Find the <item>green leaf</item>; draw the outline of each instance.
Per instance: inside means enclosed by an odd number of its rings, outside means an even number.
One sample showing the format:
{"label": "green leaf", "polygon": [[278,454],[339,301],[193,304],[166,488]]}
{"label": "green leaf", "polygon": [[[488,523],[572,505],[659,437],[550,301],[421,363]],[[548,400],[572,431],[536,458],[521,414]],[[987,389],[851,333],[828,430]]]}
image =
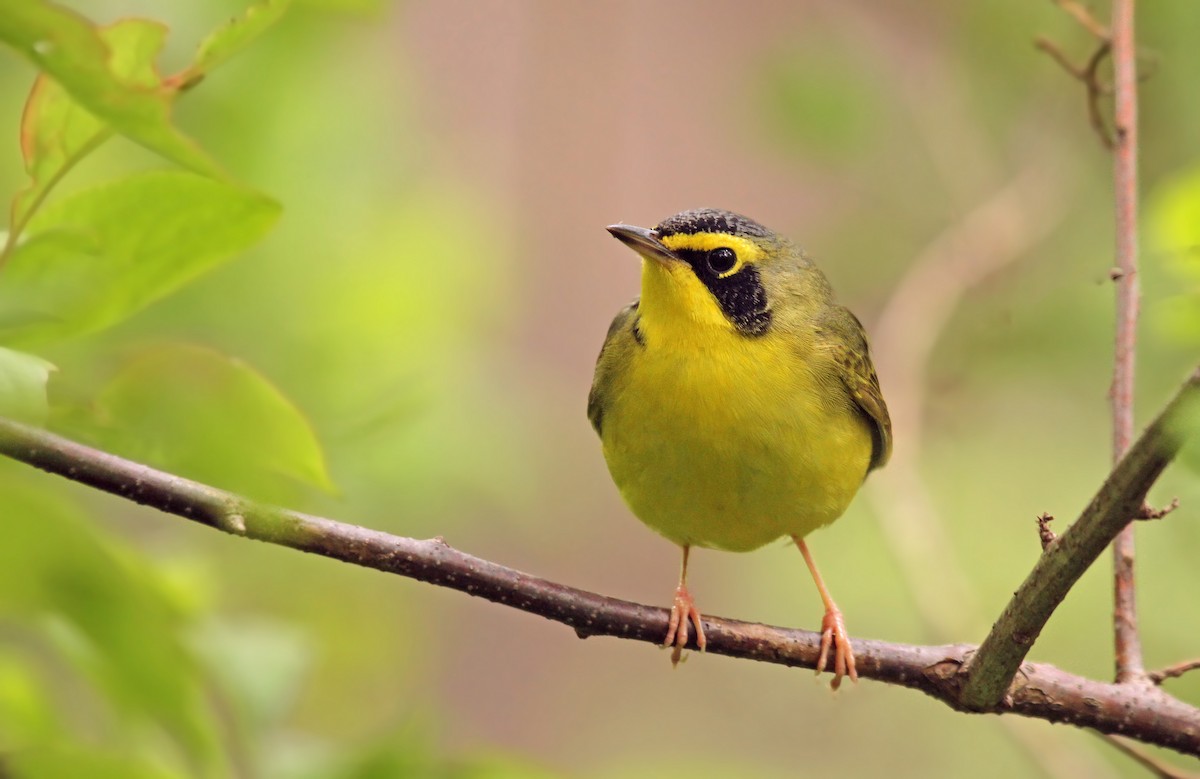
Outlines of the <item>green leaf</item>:
{"label": "green leaf", "polygon": [[[23,475],[0,479],[0,516],[4,517],[4,543],[0,545],[0,610],[12,624],[27,624],[59,650],[70,666],[95,682],[123,719],[144,727],[149,721],[162,725],[198,761],[216,760],[218,740],[215,723],[205,704],[203,678],[196,663],[181,639],[187,625],[153,569],[137,556],[103,538],[73,505],[30,485]],[[68,773],[47,775],[88,776],[92,773]]]}
{"label": "green leaf", "polygon": [[[31,183],[14,197],[11,212],[9,243],[15,243],[27,219],[57,182],[79,161],[111,136],[110,128],[76,103],[57,81],[43,74],[36,79],[23,112],[20,135],[22,155]],[[158,80],[153,68],[154,59],[162,45],[167,30],[159,24],[136,19],[125,19],[97,31],[113,53],[112,68],[120,76],[152,85]]]}
{"label": "green leaf", "polygon": [[48,409],[46,387],[50,373],[56,366],[38,357],[0,347],[0,415],[37,424],[44,422]]}
{"label": "green leaf", "polygon": [[247,8],[244,12],[210,34],[200,45],[194,62],[182,79],[186,82],[190,82],[206,74],[232,57],[248,46],[279,20],[291,5],[291,0],[264,0]]}
{"label": "green leaf", "polygon": [[10,226],[6,250],[16,243],[27,219],[37,208],[53,186],[79,161],[112,135],[106,126],[76,104],[55,81],[42,75],[36,80],[26,104],[21,127],[21,147],[30,183],[14,196],[10,211]]}
{"label": "green leaf", "polygon": [[15,242],[26,220],[50,190],[69,169],[112,134],[105,125],[75,103],[56,81],[42,74],[37,78],[27,100],[21,123],[21,149],[30,184],[15,195],[11,209],[9,242]]}
{"label": "green leaf", "polygon": [[168,344],[144,350],[121,371],[96,401],[104,445],[133,458],[148,462],[180,474],[269,500],[284,502],[293,495],[297,481],[329,491],[334,489],[326,469],[324,454],[311,427],[300,411],[275,387],[247,364],[206,348],[180,344]]}
{"label": "green leaf", "polygon": [[[81,106],[122,134],[178,164],[205,175],[224,179],[225,173],[196,143],[171,124],[171,108],[176,89],[163,83],[152,64],[165,36],[165,28],[150,22],[136,24],[136,33],[116,41],[107,41],[102,31],[85,18],[65,8],[39,0],[6,0],[5,12],[0,15],[0,42],[6,43],[61,85]],[[131,63],[144,63],[144,66],[130,67]]]}
{"label": "green leaf", "polygon": [[[112,129],[79,104],[56,80],[42,73],[36,80],[27,100],[21,123],[21,148],[30,184],[15,196],[11,211],[9,243],[15,243],[27,218],[37,208],[53,186],[78,162],[112,135]],[[159,87],[160,79],[155,68],[155,60],[164,43],[167,29],[158,23],[140,19],[122,19],[111,25],[97,28],[96,32],[111,52],[109,65],[115,75],[140,88],[153,89]],[[172,82],[178,85],[191,84],[247,46],[282,17],[292,0],[268,0],[254,6],[213,33],[201,44],[195,64]]]}
{"label": "green leaf", "polygon": [[17,247],[0,276],[0,311],[6,312],[0,331],[8,342],[38,342],[97,330],[121,321],[258,241],[276,221],[280,206],[263,195],[224,183],[177,171],[148,172],[80,193],[42,210],[30,221],[27,239]]}

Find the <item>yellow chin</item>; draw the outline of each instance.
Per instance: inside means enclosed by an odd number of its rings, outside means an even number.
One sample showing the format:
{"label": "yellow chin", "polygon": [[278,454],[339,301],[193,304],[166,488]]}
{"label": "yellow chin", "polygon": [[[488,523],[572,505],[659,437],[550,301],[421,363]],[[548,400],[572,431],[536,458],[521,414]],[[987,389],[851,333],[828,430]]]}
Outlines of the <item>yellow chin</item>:
{"label": "yellow chin", "polygon": [[685,262],[677,261],[662,261],[655,259],[642,259],[642,293],[639,309],[643,331],[651,338],[663,338],[674,342],[691,340],[698,335],[697,330],[704,331],[713,328],[733,331],[733,327],[713,296]]}

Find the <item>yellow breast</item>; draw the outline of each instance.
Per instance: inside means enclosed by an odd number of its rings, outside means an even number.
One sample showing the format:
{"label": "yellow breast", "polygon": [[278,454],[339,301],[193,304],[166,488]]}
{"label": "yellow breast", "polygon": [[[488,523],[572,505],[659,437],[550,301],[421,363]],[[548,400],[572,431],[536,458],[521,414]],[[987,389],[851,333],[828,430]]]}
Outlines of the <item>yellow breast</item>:
{"label": "yellow breast", "polygon": [[676,543],[740,551],[752,550],[785,535],[803,536],[841,516],[865,477],[872,450],[871,429],[841,385],[832,363],[812,338],[777,328],[758,338],[747,338],[718,320],[675,315],[705,310],[685,303],[676,313],[655,307],[682,300],[678,287],[656,300],[655,278],[644,277],[641,310],[644,345],[626,352],[628,363],[608,399],[602,434],[603,452],[614,480],[633,512],[646,524]]}

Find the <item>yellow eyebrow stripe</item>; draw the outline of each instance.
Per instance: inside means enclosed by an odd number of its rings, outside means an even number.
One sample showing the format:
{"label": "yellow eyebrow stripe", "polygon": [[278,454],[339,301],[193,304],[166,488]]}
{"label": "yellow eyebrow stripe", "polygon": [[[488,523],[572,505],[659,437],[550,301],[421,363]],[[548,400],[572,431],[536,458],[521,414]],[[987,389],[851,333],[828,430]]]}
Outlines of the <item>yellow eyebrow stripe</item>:
{"label": "yellow eyebrow stripe", "polygon": [[722,247],[730,248],[737,254],[739,261],[739,268],[742,263],[755,262],[762,257],[763,253],[760,247],[750,239],[725,233],[701,232],[689,234],[681,233],[666,236],[660,240],[671,251],[688,250],[705,252]]}

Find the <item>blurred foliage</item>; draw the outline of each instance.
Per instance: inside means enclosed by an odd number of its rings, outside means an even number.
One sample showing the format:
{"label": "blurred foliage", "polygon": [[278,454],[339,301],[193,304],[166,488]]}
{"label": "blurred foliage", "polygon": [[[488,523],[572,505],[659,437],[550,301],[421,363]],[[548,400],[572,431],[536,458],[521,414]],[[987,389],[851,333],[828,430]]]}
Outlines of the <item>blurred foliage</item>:
{"label": "blurred foliage", "polygon": [[[0,11],[0,117],[21,152],[0,154],[0,181],[14,199],[0,260],[0,411],[186,475],[263,498],[414,536],[445,533],[543,574],[642,600],[667,591],[676,553],[621,513],[582,414],[589,361],[607,322],[576,315],[565,278],[584,275],[570,248],[538,239],[558,211],[537,212],[516,241],[511,193],[495,194],[469,165],[457,178],[433,158],[466,144],[433,121],[440,82],[396,46],[425,15],[453,15],[437,42],[461,60],[505,40],[526,90],[468,109],[511,110],[526,151],[512,177],[536,195],[563,132],[579,133],[603,160],[606,129],[537,122],[570,109],[541,103],[565,70],[582,66],[597,30],[560,6],[385,3],[380,0],[211,1],[79,0],[70,9],[38,0],[9,0]],[[556,772],[596,776],[792,776],[796,770],[844,775],[1115,775],[1138,770],[1097,753],[1090,736],[1034,724],[1034,756],[987,719],[961,717],[904,692],[865,684],[837,702],[773,668],[701,660],[667,675],[665,658],[614,642],[548,642],[540,622],[281,549],[228,539],[0,462],[0,765],[15,776],[352,778],[549,776]],[[703,103],[706,126],[730,122],[731,148],[703,150],[712,159],[749,146],[745,190],[784,176],[809,207],[778,228],[802,237],[865,322],[926,244],[1030,161],[1055,168],[1062,217],[1036,250],[972,289],[930,358],[923,466],[985,625],[1036,555],[1032,517],[1047,509],[1068,517],[1103,477],[1111,318],[1108,162],[1086,130],[1082,90],[1028,45],[1034,33],[1053,33],[1072,54],[1092,45],[1051,3],[928,1],[905,9],[816,2],[778,29],[745,29],[739,12],[659,21],[719,28],[728,45],[705,49],[685,34],[656,44],[707,84],[720,54],[737,48],[729,92],[657,88],[657,108]],[[1139,418],[1153,410],[1195,358],[1200,311],[1199,103],[1193,100],[1200,4],[1179,0],[1143,10],[1139,34],[1160,66],[1142,88],[1147,235],[1142,277],[1146,318],[1139,354]],[[903,567],[860,502],[814,543],[854,631],[899,640],[926,641]],[[1175,595],[1191,578],[1200,532],[1176,516],[1144,534],[1143,626],[1154,664],[1194,654],[1197,611]],[[809,624],[780,586],[798,579],[793,557],[769,548],[753,556],[701,555],[704,608],[787,624]],[[1081,673],[1108,676],[1108,583],[1099,565],[1052,620],[1035,654]],[[650,188],[644,175],[592,183],[566,162],[549,200],[595,202],[589,225],[625,215],[607,193]],[[605,27],[613,72],[631,74],[627,89],[666,84],[625,22]],[[660,148],[610,159],[664,178],[663,202],[704,206],[674,187],[684,171],[653,168]],[[545,330],[576,331],[580,360],[531,355]],[[1200,503],[1198,479],[1173,468],[1159,491]],[[536,59],[565,41],[580,50],[566,63]],[[1200,682],[1185,677],[1170,688],[1194,700]],[[562,295],[572,320],[544,315]],[[588,80],[600,95],[612,74],[597,69]],[[661,564],[662,577],[631,580]],[[614,288],[613,310],[632,290]]]}
{"label": "blurred foliage", "polygon": [[[204,701],[204,678],[192,653],[184,645],[184,630],[192,619],[173,599],[151,562],[103,537],[74,505],[33,486],[25,486],[5,471],[6,542],[0,550],[2,612],[13,627],[22,626],[23,642],[6,653],[2,704],[4,752],[17,758],[18,777],[22,765],[94,765],[97,772],[138,765],[133,756],[195,766],[202,775],[213,773],[219,763],[217,717]],[[80,706],[80,686],[94,685],[90,706]],[[153,735],[158,728],[178,748],[162,754],[162,737]],[[72,775],[33,771],[32,776]]]}
{"label": "blurred foliage", "polygon": [[[1149,208],[1151,232],[1150,250],[1157,263],[1162,265],[1171,288],[1153,310],[1152,324],[1156,334],[1193,348],[1200,346],[1200,165],[1194,165],[1163,182]],[[1200,474],[1200,441],[1196,440],[1200,425],[1200,402],[1181,423],[1192,441],[1182,451],[1181,461]]]}
{"label": "blurred foliage", "polygon": [[[105,441],[111,450],[142,462],[154,462],[173,472],[227,487],[243,494],[282,503],[293,495],[288,483],[305,483],[327,490],[333,490],[320,446],[306,419],[288,399],[247,365],[211,350],[193,346],[174,344],[143,349],[130,360],[95,399],[94,412],[102,427],[94,436]],[[253,430],[255,435],[244,438],[230,436],[230,430]],[[270,476],[282,481],[277,488],[268,489]],[[188,449],[180,448],[178,441],[189,441]]]}
{"label": "blurred foliage", "polygon": [[1200,164],[1193,164],[1190,168],[1179,172],[1161,185],[1150,207],[1151,242],[1149,248],[1156,263],[1163,266],[1175,292],[1157,305],[1154,322],[1163,334],[1187,345],[1200,345]]}
{"label": "blurred foliage", "polygon": [[764,67],[760,82],[762,93],[755,98],[760,103],[762,119],[781,148],[806,157],[816,155],[823,159],[838,161],[856,155],[874,142],[873,134],[883,130],[888,111],[887,96],[881,93],[863,60],[848,40],[832,40],[794,51],[778,52]]}
{"label": "blurred foliage", "polygon": [[[51,3],[23,0],[0,11],[0,38],[39,69],[19,129],[28,185],[16,191],[0,260],[0,342],[53,355],[70,375],[48,403],[47,386],[54,364],[39,356],[0,346],[0,414],[36,422],[50,420],[61,431],[131,457],[268,500],[303,500],[301,485],[334,490],[316,432],[294,402],[246,361],[182,340],[122,335],[111,330],[262,240],[280,215],[276,201],[234,180],[171,120],[175,101],[281,21],[290,3],[270,0],[249,7],[205,37],[191,63],[172,76],[160,76],[158,61],[169,29],[158,21],[128,18],[104,26]],[[287,735],[291,712],[311,667],[311,638],[289,625],[242,619],[233,625],[214,614],[214,578],[186,561],[164,566],[96,528],[73,493],[4,465],[0,472],[6,543],[0,545],[0,613],[11,638],[0,658],[0,749],[6,770],[16,777],[160,777],[254,775],[286,777],[511,776],[529,773],[503,757],[446,761],[421,742],[389,737],[318,749]],[[115,172],[71,194],[54,197],[66,176],[114,136],[122,136],[189,170]],[[346,333],[379,326],[372,319],[394,306],[396,288],[415,281],[408,271],[393,284],[373,278],[322,290],[347,317]],[[367,416],[356,423],[374,431],[392,411],[363,403]],[[412,210],[421,225],[441,215]],[[330,360],[344,359],[342,348],[331,343]],[[420,316],[435,315],[439,301],[431,300]],[[340,4],[362,12],[377,3]],[[367,289],[380,292],[378,302],[363,298]]]}
{"label": "blurred foliage", "polygon": [[[119,132],[172,160],[203,174],[217,174],[219,169],[214,161],[170,122],[173,89],[154,71],[153,61],[166,36],[166,27],[149,22],[121,25],[104,35],[92,22],[70,10],[34,0],[16,0],[0,19],[0,38],[22,54],[62,88],[84,109]],[[35,168],[43,164],[30,158],[27,147],[27,164]]]}
{"label": "blurred foliage", "polygon": [[112,326],[259,240],[275,221],[279,208],[268,199],[249,191],[186,173],[159,171],[142,173],[62,199],[41,210],[27,223],[23,238],[8,256],[0,302],[12,316],[0,336],[15,344],[42,343]]}
{"label": "blurred foliage", "polygon": [[19,420],[37,423],[44,422],[48,412],[48,404],[46,398],[46,385],[54,366],[43,359],[6,348],[0,347],[0,413]]}

